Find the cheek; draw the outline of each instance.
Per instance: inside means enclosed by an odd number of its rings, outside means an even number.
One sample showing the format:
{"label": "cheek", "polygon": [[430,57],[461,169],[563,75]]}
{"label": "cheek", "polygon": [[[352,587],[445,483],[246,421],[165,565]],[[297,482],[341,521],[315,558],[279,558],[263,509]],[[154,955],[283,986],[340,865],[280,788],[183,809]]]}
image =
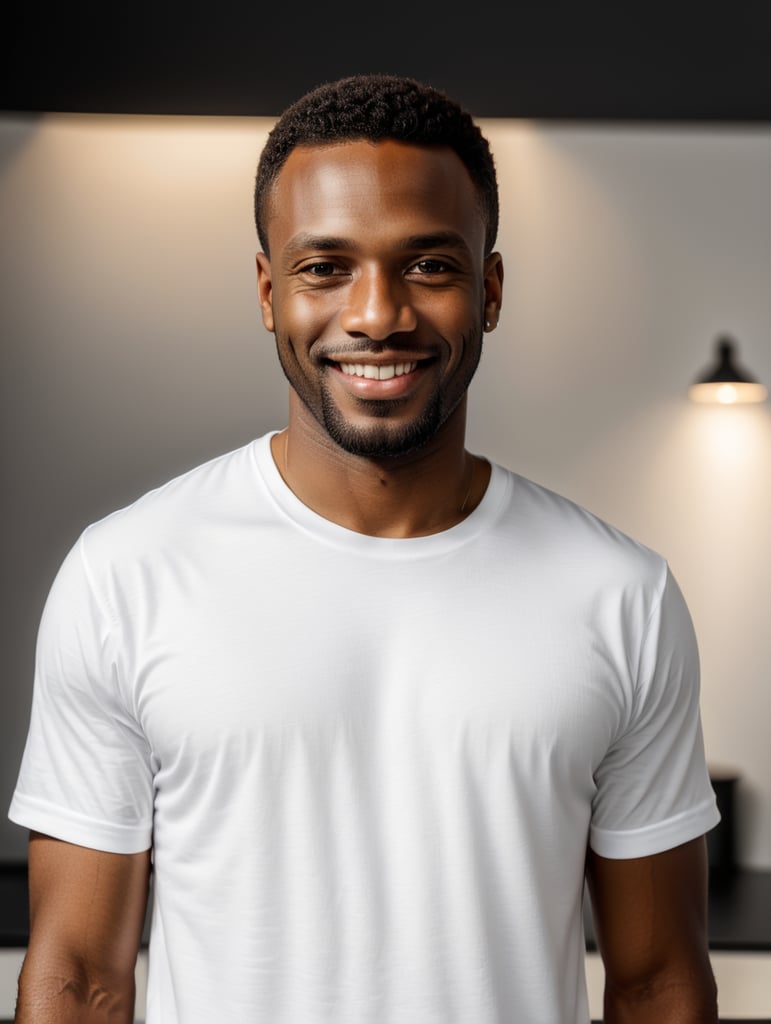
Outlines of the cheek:
{"label": "cheek", "polygon": [[484,305],[484,294],[473,289],[448,292],[438,292],[418,297],[417,310],[438,327],[442,326],[446,331],[467,332],[470,325],[481,321]]}
{"label": "cheek", "polygon": [[320,292],[304,292],[282,296],[279,302],[280,316],[275,317],[292,336],[314,338],[319,336],[332,325],[336,324],[339,313],[339,302],[326,293]]}

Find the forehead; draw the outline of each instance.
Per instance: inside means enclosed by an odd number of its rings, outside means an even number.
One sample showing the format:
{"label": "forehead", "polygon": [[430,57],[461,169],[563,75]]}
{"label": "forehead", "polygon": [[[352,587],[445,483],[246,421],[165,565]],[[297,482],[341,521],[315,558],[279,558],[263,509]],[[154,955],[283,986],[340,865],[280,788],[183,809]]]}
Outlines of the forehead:
{"label": "forehead", "polygon": [[392,233],[418,234],[452,230],[464,235],[473,253],[484,246],[484,222],[476,190],[467,170],[452,148],[416,145],[390,140],[375,142],[357,140],[349,142],[315,146],[298,146],[292,151],[274,183],[267,209],[267,226],[272,252],[274,244],[283,245],[297,233],[351,237],[384,237]]}

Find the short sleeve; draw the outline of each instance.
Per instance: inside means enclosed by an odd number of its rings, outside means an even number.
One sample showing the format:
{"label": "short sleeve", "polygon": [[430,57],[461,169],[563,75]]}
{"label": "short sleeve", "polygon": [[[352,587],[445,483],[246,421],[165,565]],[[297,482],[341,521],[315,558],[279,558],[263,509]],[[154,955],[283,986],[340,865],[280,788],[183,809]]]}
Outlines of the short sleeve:
{"label": "short sleeve", "polygon": [[18,780],[9,811],[9,819],[22,826],[76,844],[115,853],[135,853],[150,848],[152,832],[153,783],[150,750],[138,724],[128,709],[120,688],[114,632],[98,599],[85,560],[83,536],[62,563],[47,598],[38,633],[31,718]]}
{"label": "short sleeve", "polygon": [[648,855],[666,850],[704,834],[720,821],[705,758],[699,701],[699,655],[692,621],[681,591],[669,569],[665,565],[663,582],[642,636],[632,706],[625,727],[595,772],[596,791],[592,813],[590,845],[601,856],[621,859]]}

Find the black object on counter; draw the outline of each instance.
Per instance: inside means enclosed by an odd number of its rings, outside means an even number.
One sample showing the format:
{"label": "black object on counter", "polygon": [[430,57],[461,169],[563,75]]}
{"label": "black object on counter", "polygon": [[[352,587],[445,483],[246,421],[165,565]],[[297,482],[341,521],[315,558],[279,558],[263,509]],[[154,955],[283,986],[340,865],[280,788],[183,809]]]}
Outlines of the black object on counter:
{"label": "black object on counter", "polygon": [[730,880],[736,870],[736,790],[740,775],[732,770],[711,768],[710,779],[716,798],[718,809],[721,815],[721,822],[707,833],[707,847],[711,883]]}

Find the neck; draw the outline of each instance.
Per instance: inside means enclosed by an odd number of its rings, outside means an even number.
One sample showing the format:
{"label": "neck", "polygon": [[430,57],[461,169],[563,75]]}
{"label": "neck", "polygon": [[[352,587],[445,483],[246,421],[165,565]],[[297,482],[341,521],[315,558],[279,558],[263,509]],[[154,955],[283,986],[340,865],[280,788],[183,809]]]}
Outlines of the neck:
{"label": "neck", "polygon": [[490,464],[465,450],[465,399],[430,442],[418,450],[399,457],[377,459],[353,455],[338,447],[320,427],[302,403],[291,393],[289,427],[272,438],[272,454],[284,481],[301,501],[320,515],[348,529],[373,536],[401,538],[423,536],[449,529],[465,518],[478,504],[486,489],[490,473]]}

